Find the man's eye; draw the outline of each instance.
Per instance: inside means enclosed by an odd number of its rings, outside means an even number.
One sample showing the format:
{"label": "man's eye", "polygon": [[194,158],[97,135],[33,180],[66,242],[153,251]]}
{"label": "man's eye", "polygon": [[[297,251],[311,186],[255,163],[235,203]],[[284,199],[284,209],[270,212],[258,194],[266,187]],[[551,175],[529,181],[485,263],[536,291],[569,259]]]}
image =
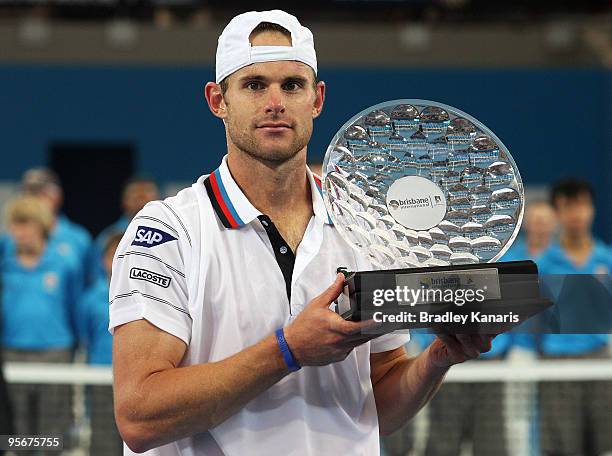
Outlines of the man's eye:
{"label": "man's eye", "polygon": [[254,81],[252,81],[248,83],[247,82],[246,87],[247,89],[252,90],[254,91],[259,90],[262,88],[262,84],[260,82]]}
{"label": "man's eye", "polygon": [[294,91],[298,90],[301,86],[299,83],[295,82],[288,82],[284,84],[284,90],[289,91]]}

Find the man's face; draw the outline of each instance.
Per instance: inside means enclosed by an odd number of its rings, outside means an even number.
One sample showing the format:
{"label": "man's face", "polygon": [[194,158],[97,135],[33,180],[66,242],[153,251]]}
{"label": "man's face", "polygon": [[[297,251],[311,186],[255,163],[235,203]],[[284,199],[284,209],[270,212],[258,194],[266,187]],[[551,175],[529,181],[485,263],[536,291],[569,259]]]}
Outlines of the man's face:
{"label": "man's face", "polygon": [[24,253],[32,252],[45,241],[44,232],[43,228],[37,223],[33,221],[16,221],[8,225],[10,235],[15,243],[17,251]]}
{"label": "man's face", "polygon": [[157,186],[151,182],[134,182],[128,186],[123,197],[123,208],[125,213],[130,217],[134,217],[138,211],[140,211],[148,202],[156,200],[160,197]]}
{"label": "man's face", "polygon": [[595,212],[593,202],[590,196],[586,191],[570,198],[564,196],[558,196],[555,201],[555,207],[558,219],[560,224],[565,231],[572,233],[584,233],[590,231]]}
{"label": "man's face", "polygon": [[[217,114],[224,119],[229,141],[240,150],[257,159],[272,162],[283,162],[289,160],[306,147],[312,133],[313,119],[319,115],[323,104],[324,92],[324,83],[319,83],[314,88],[314,72],[310,67],[300,62],[292,61],[279,61],[253,64],[234,73],[228,77],[228,88],[221,102],[221,113]],[[253,46],[291,45],[290,39],[282,34],[275,32],[264,32],[253,37],[251,41]]]}
{"label": "man's face", "polygon": [[528,204],[525,214],[525,229],[528,236],[546,237],[550,237],[554,231],[556,226],[555,212],[550,205],[546,203],[539,203],[529,206]]}

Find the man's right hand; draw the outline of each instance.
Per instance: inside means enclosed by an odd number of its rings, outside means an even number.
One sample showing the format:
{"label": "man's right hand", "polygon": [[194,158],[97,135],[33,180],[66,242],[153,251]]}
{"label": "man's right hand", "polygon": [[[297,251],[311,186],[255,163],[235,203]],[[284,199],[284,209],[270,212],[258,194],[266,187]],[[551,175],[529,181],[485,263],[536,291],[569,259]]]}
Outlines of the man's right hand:
{"label": "man's right hand", "polygon": [[339,273],[331,286],[310,302],[291,324],[284,329],[286,341],[294,357],[300,366],[320,366],[344,360],[354,348],[366,342],[379,336],[381,334],[362,334],[364,330],[376,328],[377,324],[372,321],[353,322],[345,320],[335,312],[329,309],[330,305],[335,301],[342,292],[344,284],[344,275]]}

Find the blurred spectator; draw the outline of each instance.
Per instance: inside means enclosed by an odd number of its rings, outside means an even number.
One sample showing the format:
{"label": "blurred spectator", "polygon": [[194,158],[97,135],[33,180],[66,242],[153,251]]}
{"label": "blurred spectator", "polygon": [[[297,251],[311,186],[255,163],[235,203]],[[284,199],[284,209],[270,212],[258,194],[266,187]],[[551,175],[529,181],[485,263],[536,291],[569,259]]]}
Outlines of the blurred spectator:
{"label": "blurred spectator", "polygon": [[[106,276],[99,278],[84,294],[80,300],[78,307],[80,340],[86,349],[88,364],[110,366],[112,362],[112,336],[108,330],[109,324],[109,286],[113,257],[123,233],[108,234],[104,247],[102,263]],[[112,386],[100,385],[93,385],[88,390],[91,408],[91,436],[89,452],[90,456],[122,455],[122,441],[115,424],[113,405],[113,395]]]}
{"label": "blurred spectator", "polygon": [[[527,203],[524,216],[523,225],[524,236],[516,239],[512,246],[504,255],[501,260],[506,261],[532,260],[537,262],[538,258],[545,253],[551,244],[554,235],[557,228],[557,223],[554,210],[550,203],[544,200],[538,200]],[[533,336],[532,322],[520,326],[512,332],[513,342],[513,348],[529,351],[531,357],[534,357],[536,342]]]}
{"label": "blurred spectator", "polygon": [[99,278],[105,278],[106,274],[102,266],[102,259],[104,247],[110,235],[119,232],[124,232],[132,219],[148,202],[156,200],[160,198],[160,191],[155,181],[151,178],[143,176],[135,176],[128,180],[124,186],[122,193],[121,205],[123,213],[121,217],[108,227],[103,230],[96,238],[92,247],[91,260],[92,264],[89,270],[94,271],[94,275],[91,279],[93,283]]}
{"label": "blurred spectator", "polygon": [[[7,203],[5,211],[6,223],[15,249],[5,256],[1,270],[2,284],[2,343],[4,359],[9,362],[38,362],[61,363],[71,362],[75,340],[73,312],[76,298],[74,270],[55,250],[48,247],[51,234],[54,227],[54,218],[49,207],[38,198],[31,196],[20,196]],[[13,384],[8,386],[15,416],[15,431],[19,434],[67,434],[71,420],[71,390],[70,386]]]}
{"label": "blurred spectator", "polygon": [[176,23],[176,19],[173,13],[170,8],[164,7],[158,7],[155,11],[153,17],[153,22],[155,26],[161,29],[169,29],[173,27]]}
{"label": "blurred spectator", "polygon": [[[539,257],[547,251],[556,233],[557,223],[554,210],[547,200],[535,200],[527,202],[523,222],[523,236],[516,239],[511,247],[502,258],[501,261],[509,261],[532,260],[537,263]],[[537,400],[537,387],[536,383],[518,382],[511,382],[506,385],[506,397],[517,398],[510,403],[513,415],[512,420],[508,425],[508,431],[513,437],[517,435],[525,435],[525,441],[530,441],[535,448],[538,444],[538,427],[534,405]],[[507,358],[513,361],[519,361],[534,360],[537,356],[537,340],[535,335],[538,318],[534,318],[513,329],[509,334],[512,338],[512,346]],[[512,441],[521,441],[520,437]],[[515,452],[521,449],[514,448]]]}
{"label": "blurred spectator", "polygon": [[71,221],[60,212],[63,202],[63,193],[58,176],[51,170],[44,168],[34,168],[27,171],[22,178],[22,189],[25,194],[37,196],[50,206],[53,217],[51,232],[49,239],[49,248],[56,250],[58,254],[67,258],[72,257],[76,260],[76,266],[84,280],[86,273],[87,261],[91,244],[91,236],[85,228]]}
{"label": "blurred spectator", "polygon": [[556,229],[556,219],[554,211],[552,207],[548,202],[541,200],[529,202],[526,206],[523,224],[524,237],[516,239],[512,246],[503,257],[503,261],[508,261],[532,259],[534,260],[542,254],[549,247]]}
{"label": "blurred spectator", "polygon": [[[0,350],[0,435],[14,435],[12,411],[12,406],[9,398],[7,386],[3,374],[3,361],[2,350]],[[0,298],[0,341],[2,336],[2,299]],[[2,284],[0,280],[0,297],[1,297]],[[5,454],[4,450],[0,450],[0,456]],[[0,264],[2,260],[0,255]]]}
{"label": "blurred spectator", "polygon": [[[538,262],[543,282],[548,283],[557,307],[577,309],[581,313],[588,312],[590,307],[596,305],[586,279],[589,274],[609,274],[612,270],[612,254],[609,248],[593,237],[591,229],[595,214],[593,190],[587,182],[574,179],[568,179],[555,184],[551,193],[551,202],[555,210],[560,226],[559,241],[554,243]],[[540,385],[540,416],[541,450],[544,455],[604,454],[612,451],[612,434],[609,429],[612,418],[612,381],[594,381],[590,382],[545,382]],[[542,357],[550,359],[561,359],[610,358],[608,334],[543,334],[538,344]],[[611,302],[607,299],[600,305],[609,306]]]}

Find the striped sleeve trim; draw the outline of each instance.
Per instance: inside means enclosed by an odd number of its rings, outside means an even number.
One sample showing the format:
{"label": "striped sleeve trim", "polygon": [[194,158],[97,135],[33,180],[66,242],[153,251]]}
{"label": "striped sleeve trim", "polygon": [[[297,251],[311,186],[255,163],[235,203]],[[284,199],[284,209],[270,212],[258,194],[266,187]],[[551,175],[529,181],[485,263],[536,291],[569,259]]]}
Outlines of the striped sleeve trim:
{"label": "striped sleeve trim", "polygon": [[174,216],[178,221],[186,235],[188,241],[190,246],[192,246],[192,241],[187,229],[180,217],[178,215],[170,205],[164,201],[160,201]]}
{"label": "striped sleeve trim", "polygon": [[129,292],[117,295],[111,299],[109,305],[111,305],[118,300],[136,295],[139,295],[145,298],[168,305],[176,310],[185,314],[191,319],[192,318],[188,311],[165,300],[152,295],[147,294],[142,292],[138,290],[133,290]]}
{"label": "striped sleeve trim", "polygon": [[133,251],[128,251],[124,253],[117,255],[117,259],[124,259],[125,257],[133,255],[138,256],[142,256],[156,261],[166,266],[166,267],[180,276],[184,278],[186,277],[184,273],[180,270],[170,265],[158,257],[154,256],[154,255],[143,252]]}
{"label": "striped sleeve trim", "polygon": [[136,219],[142,219],[156,222],[164,226],[170,231],[178,238],[180,237],[180,236],[177,230],[173,227],[167,223],[157,218],[149,216],[143,215],[139,215],[133,218]]}

